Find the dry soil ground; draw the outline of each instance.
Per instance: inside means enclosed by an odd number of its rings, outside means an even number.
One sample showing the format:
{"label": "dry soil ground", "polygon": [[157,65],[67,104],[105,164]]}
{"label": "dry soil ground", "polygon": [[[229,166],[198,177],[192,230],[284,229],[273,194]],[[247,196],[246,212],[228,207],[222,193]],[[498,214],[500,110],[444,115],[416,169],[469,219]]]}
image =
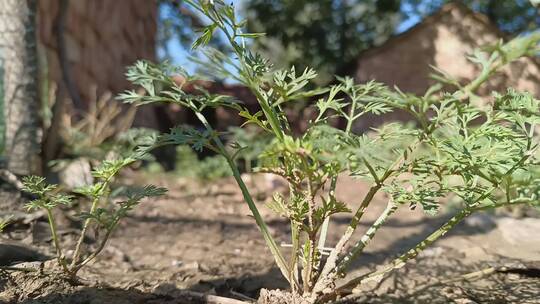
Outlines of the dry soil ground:
{"label": "dry soil ground", "polygon": [[[124,220],[102,255],[81,273],[84,285],[72,286],[61,280],[42,275],[7,272],[0,273],[0,303],[197,303],[197,297],[185,290],[246,300],[257,298],[260,289],[288,288],[280,276],[249,212],[232,180],[228,179],[205,184],[189,182],[165,175],[151,177],[149,182],[169,187],[170,191],[163,199],[145,202]],[[366,286],[363,295],[348,301],[356,303],[540,303],[540,220],[533,218],[519,219],[498,215],[481,214],[470,218],[422,254],[418,260],[397,271],[378,285]],[[437,217],[425,216],[420,209],[412,211],[405,206],[380,232],[354,267],[356,271],[367,271],[411,247],[439,226],[452,213],[449,206]],[[44,217],[19,222],[8,229],[9,233],[3,235],[3,244],[19,243],[35,248],[44,254],[52,255]],[[289,228],[285,220],[272,214],[262,203],[270,197],[272,191],[281,189],[279,181],[260,176],[247,177],[254,188],[263,214],[279,242],[288,242]],[[344,177],[338,189],[342,199],[354,206],[367,187]],[[490,267],[507,266],[505,270],[468,282],[439,282]],[[333,217],[328,243],[334,245],[350,218],[345,215]],[[379,197],[363,220],[361,230],[365,230],[384,207],[384,197]],[[77,226],[66,217],[61,228],[63,242],[72,245]],[[125,183],[132,184],[149,179],[135,175],[125,178]]]}

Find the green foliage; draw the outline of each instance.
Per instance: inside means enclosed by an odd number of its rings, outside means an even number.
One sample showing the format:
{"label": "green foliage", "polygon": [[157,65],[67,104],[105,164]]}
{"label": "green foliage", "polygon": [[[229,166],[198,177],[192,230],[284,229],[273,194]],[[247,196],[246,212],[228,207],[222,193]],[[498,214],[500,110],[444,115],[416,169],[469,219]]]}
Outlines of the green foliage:
{"label": "green foliage", "polygon": [[[199,160],[196,152],[201,152],[203,148],[209,148],[215,152],[215,149],[209,143],[209,133],[203,134],[190,127],[184,126],[179,129],[177,128],[173,130],[174,136],[162,136],[159,140],[161,144],[179,144],[176,148],[176,160],[174,174],[179,176],[193,178],[200,180],[214,180],[232,175],[227,159],[220,155],[207,156]],[[267,134],[248,129],[234,127],[229,129],[225,136],[230,144],[229,150],[234,160],[245,172],[253,172],[253,165],[258,165],[258,157],[270,143],[271,137]],[[150,163],[148,168],[155,171],[155,163]],[[183,134],[176,133],[181,129]],[[157,170],[158,173],[163,170]]]}
{"label": "green foliage", "polygon": [[[28,211],[39,209],[45,210],[47,214],[52,237],[56,251],[56,257],[65,274],[73,278],[82,267],[94,259],[104,248],[111,234],[117,226],[120,220],[126,216],[128,212],[138,205],[145,198],[155,197],[165,194],[166,189],[149,185],[140,189],[128,191],[121,194],[121,200],[114,203],[110,202],[110,184],[121,169],[135,162],[136,158],[128,157],[109,161],[105,161],[92,172],[97,181],[93,184],[83,187],[74,191],[85,197],[92,202],[90,210],[81,212],[80,217],[84,222],[83,229],[80,234],[76,247],[69,263],[59,237],[55,220],[52,210],[61,205],[71,207],[74,200],[73,196],[60,193],[57,185],[48,184],[43,177],[35,176],[28,176],[23,179],[23,190],[38,197],[26,205]],[[87,257],[81,258],[81,251],[84,239],[91,224],[101,233],[95,235],[102,235],[101,240],[98,240],[98,247],[90,251]]]}
{"label": "green foliage", "polygon": [[200,180],[213,180],[232,175],[232,173],[226,160],[223,156],[219,155],[205,157],[203,160],[199,160],[196,153],[190,146],[185,145],[181,145],[176,148],[177,153],[176,158],[175,173],[180,176],[196,178]]}
{"label": "green foliage", "polygon": [[30,211],[43,208],[49,210],[54,208],[60,205],[66,205],[68,206],[72,204],[72,196],[61,194],[54,193],[55,190],[57,190],[57,185],[50,185],[45,182],[45,178],[37,176],[28,176],[23,179],[23,191],[33,194],[38,196],[38,198],[30,201],[26,206],[26,210]]}
{"label": "green foliage", "polygon": [[[128,71],[128,78],[146,89],[144,96],[129,91],[119,97],[127,102],[141,104],[160,102],[177,104],[192,110],[203,125],[203,130],[186,127],[175,128],[170,133],[160,135],[140,152],[146,152],[157,146],[172,144],[189,145],[198,152],[204,147],[224,157],[281,272],[291,285],[291,290],[310,303],[330,301],[339,295],[349,293],[359,284],[380,279],[387,273],[403,265],[473,212],[518,204],[538,205],[539,140],[537,132],[540,102],[528,94],[509,89],[505,94],[494,94],[495,103],[484,102],[475,92],[486,80],[505,64],[537,49],[540,38],[539,32],[493,47],[490,54],[477,52],[471,59],[481,67],[481,74],[468,85],[457,85],[453,92],[442,91],[443,85],[437,84],[421,96],[405,93],[374,82],[356,84],[349,78],[338,78],[337,84],[323,89],[310,89],[316,74],[309,68],[298,74],[295,69],[275,70],[264,58],[245,46],[243,24],[235,19],[233,8],[221,1],[186,1],[208,19],[213,30],[205,32],[198,46],[208,43],[210,33],[221,30],[238,59],[231,69],[220,68],[221,56],[218,51],[209,52],[209,66],[232,76],[251,90],[258,100],[261,112],[251,113],[233,100],[202,91],[197,94],[186,93],[170,79],[175,69],[167,65],[156,65],[146,62],[138,63]],[[236,156],[251,145],[248,141],[226,147],[221,139],[225,135],[215,131],[202,113],[203,108],[220,106],[229,107],[270,137],[271,141],[260,154],[257,170],[281,176],[289,183],[288,195],[275,193],[268,207],[291,222],[291,257],[285,257],[268,230],[246,185],[241,178]],[[418,205],[429,214],[435,214],[448,198],[460,198],[460,210],[446,223],[403,255],[376,271],[362,276],[346,276],[350,265],[368,245],[378,231],[395,211],[405,205],[413,210]],[[307,96],[320,97],[314,108],[317,114],[305,133],[298,135],[292,133],[283,106],[300,101]],[[408,124],[391,122],[367,134],[358,135],[352,132],[352,126],[367,113],[381,115],[396,110],[408,112],[415,121]],[[355,210],[350,209],[348,202],[339,201],[336,194],[339,176],[346,174],[370,182],[371,187]],[[351,240],[362,217],[379,191],[388,194],[387,208],[355,244]],[[352,213],[352,220],[336,245],[328,250],[325,245],[328,223],[336,213]],[[327,124],[331,117],[346,121],[346,126],[342,131]],[[452,83],[443,75],[438,78],[447,83]]]}
{"label": "green foliage", "polygon": [[294,65],[299,68],[312,67],[318,67],[319,76],[315,81],[322,84],[331,81],[334,74],[344,75],[348,69],[362,51],[387,39],[393,32],[400,19],[400,1],[395,0],[385,1],[342,1],[322,0],[314,1],[310,0],[278,1],[256,0],[247,2],[245,6],[245,14],[248,19],[247,25],[248,31],[266,32],[266,39],[255,40],[254,47],[284,68]]}
{"label": "green foliage", "polygon": [[234,150],[233,157],[240,166],[243,166],[244,171],[250,173],[255,164],[256,168],[259,164],[258,158],[271,143],[272,137],[265,132],[263,132],[249,128],[233,127],[229,128],[229,134],[228,142],[231,143],[231,150]]}
{"label": "green foliage", "polygon": [[12,216],[7,216],[9,217],[0,219],[0,233],[2,233],[11,222],[11,220]]}

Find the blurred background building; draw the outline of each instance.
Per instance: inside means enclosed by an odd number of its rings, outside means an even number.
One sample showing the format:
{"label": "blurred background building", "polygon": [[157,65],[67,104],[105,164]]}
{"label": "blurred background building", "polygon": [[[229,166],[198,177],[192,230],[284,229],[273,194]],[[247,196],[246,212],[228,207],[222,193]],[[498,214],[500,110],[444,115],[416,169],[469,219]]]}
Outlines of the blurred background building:
{"label": "blurred background building", "polygon": [[[473,79],[479,72],[478,66],[466,59],[476,49],[495,44],[498,40],[508,38],[487,16],[477,13],[458,3],[451,3],[444,6],[437,12],[405,32],[391,38],[380,46],[371,48],[360,54],[354,76],[357,82],[364,82],[374,79],[385,83],[390,86],[398,86],[402,91],[422,94],[434,81],[429,76],[434,72],[434,68],[444,71],[456,79],[465,83]],[[510,86],[520,90],[528,91],[540,97],[540,64],[537,58],[528,57],[510,66],[483,89],[485,95],[494,90],[503,90]]]}
{"label": "blurred background building", "polygon": [[[401,91],[422,94],[435,82],[431,76],[436,69],[447,73],[453,78],[462,83],[468,83],[478,75],[481,67],[467,59],[476,49],[492,45],[502,39],[511,38],[499,29],[486,15],[475,12],[462,4],[454,2],[444,6],[438,11],[403,33],[392,37],[382,45],[368,49],[359,55],[354,76],[356,82],[361,83],[374,79],[392,87],[397,86]],[[489,96],[493,91],[502,92],[509,87],[529,92],[540,98],[540,61],[534,57],[526,57],[506,67],[479,90],[480,95]],[[358,121],[355,126],[356,131],[364,131],[374,124],[382,123],[382,117],[371,116],[370,119],[363,119]],[[393,113],[393,116],[399,115],[403,117],[404,113]]]}

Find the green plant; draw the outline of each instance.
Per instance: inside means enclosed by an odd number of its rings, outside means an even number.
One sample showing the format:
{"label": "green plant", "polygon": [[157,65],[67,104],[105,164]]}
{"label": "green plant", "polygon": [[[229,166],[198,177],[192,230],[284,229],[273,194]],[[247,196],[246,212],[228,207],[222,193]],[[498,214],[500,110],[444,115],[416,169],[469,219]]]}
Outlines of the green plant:
{"label": "green plant", "polygon": [[230,136],[228,142],[232,143],[232,149],[236,150],[235,153],[238,164],[242,166],[245,172],[250,173],[253,171],[253,165],[258,166],[258,158],[270,144],[273,138],[264,132],[264,131],[248,129],[239,127],[232,127],[228,129]]}
{"label": "green plant", "polygon": [[[84,266],[93,260],[104,248],[108,240],[122,218],[145,198],[163,195],[166,189],[149,185],[140,189],[127,191],[122,195],[122,199],[114,203],[109,203],[110,184],[121,169],[135,162],[136,158],[129,157],[110,161],[105,161],[92,172],[97,180],[94,184],[75,190],[91,201],[91,206],[89,210],[80,214],[83,221],[83,227],[69,262],[58,235],[56,222],[52,210],[60,205],[71,206],[75,197],[58,192],[57,186],[46,183],[45,178],[37,176],[28,176],[23,179],[24,186],[23,190],[38,197],[26,205],[27,210],[44,209],[47,214],[51,234],[56,253],[56,258],[63,272],[71,278],[75,279],[78,271]],[[89,251],[87,256],[83,257],[83,242],[91,226],[94,226],[102,237],[98,242],[97,248]]]}
{"label": "green plant", "polygon": [[[209,71],[237,80],[250,89],[257,98],[262,111],[251,114],[232,98],[201,91],[198,95],[187,94],[170,77],[177,73],[192,79],[186,72],[165,63],[156,65],[142,60],[127,70],[128,80],[145,88],[145,96],[128,90],[118,98],[130,103],[175,103],[193,111],[204,127],[202,131],[188,127],[180,127],[157,137],[154,144],[141,149],[142,154],[157,146],[175,144],[191,145],[196,151],[204,147],[225,157],[259,228],[280,270],[290,284],[292,293],[309,303],[327,302],[352,292],[357,285],[382,278],[391,271],[403,265],[473,212],[518,204],[538,204],[538,177],[533,170],[539,166],[538,139],[534,129],[540,122],[539,102],[529,94],[511,90],[501,95],[495,95],[493,104],[476,95],[475,91],[501,67],[517,58],[538,51],[540,32],[495,45],[490,54],[477,52],[470,58],[481,66],[480,75],[466,86],[442,74],[436,76],[442,83],[455,87],[454,92],[442,92],[443,84],[434,85],[422,96],[407,94],[375,82],[356,84],[349,78],[338,78],[338,84],[322,89],[308,90],[307,85],[317,76],[313,70],[307,69],[299,73],[294,69],[274,71],[265,59],[250,50],[244,40],[261,35],[242,32],[243,22],[237,22],[233,7],[220,1],[186,0],[187,4],[206,16],[210,22],[194,46],[207,44],[215,30],[220,30],[227,39],[237,59],[232,59],[215,50],[207,51]],[[234,109],[249,123],[256,125],[273,138],[272,144],[261,154],[259,171],[276,174],[287,180],[290,190],[287,196],[276,193],[269,207],[290,221],[292,255],[285,257],[268,230],[247,186],[241,179],[236,160],[238,150],[232,152],[202,114],[204,109],[218,106]],[[397,209],[406,205],[414,209],[417,205],[430,214],[436,214],[442,201],[451,197],[458,197],[463,205],[451,219],[411,249],[374,272],[363,274],[348,273],[350,265],[368,245],[380,228]],[[309,96],[319,98],[315,105],[318,114],[304,134],[294,137],[282,107],[286,104]],[[384,114],[397,109],[405,111],[414,116],[415,124],[390,123],[368,135],[356,135],[351,132],[353,123],[367,113]],[[354,211],[337,197],[336,189],[341,173],[371,182],[371,187]],[[387,193],[387,207],[356,244],[350,242],[364,213],[378,192]],[[352,219],[335,247],[326,248],[327,227],[333,214],[352,211]],[[328,118],[337,116],[346,121],[345,130],[333,128],[327,122]]]}
{"label": "green plant", "polygon": [[10,223],[11,221],[12,216],[7,216],[9,217],[0,219],[0,233],[2,233]]}
{"label": "green plant", "polygon": [[177,152],[176,157],[175,173],[180,176],[196,178],[200,180],[213,180],[232,175],[231,171],[225,159],[220,155],[207,156],[201,160],[199,160],[195,151],[188,145],[181,145],[176,148]]}
{"label": "green plant", "polygon": [[[214,180],[233,175],[226,158],[221,155],[206,156],[202,159],[199,159],[195,150],[188,145],[180,145],[176,147],[176,155],[175,174],[184,177],[196,178],[200,180]],[[242,170],[249,173],[253,172],[252,165],[257,162],[259,156],[270,143],[271,139],[267,134],[237,127],[230,127],[226,135],[227,141],[230,145],[229,151],[235,155],[234,159]]]}

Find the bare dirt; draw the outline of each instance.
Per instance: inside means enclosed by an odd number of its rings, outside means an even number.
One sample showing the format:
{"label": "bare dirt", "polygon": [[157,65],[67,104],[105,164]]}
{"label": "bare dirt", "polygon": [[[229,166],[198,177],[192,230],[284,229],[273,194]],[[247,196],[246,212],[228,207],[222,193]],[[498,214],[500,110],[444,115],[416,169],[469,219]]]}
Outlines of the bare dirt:
{"label": "bare dirt", "polygon": [[[144,181],[168,187],[170,191],[165,198],[144,203],[123,221],[101,256],[80,273],[81,281],[78,286],[52,274],[47,262],[43,273],[27,273],[4,271],[0,273],[0,303],[194,303],[213,302],[208,296],[215,295],[246,301],[258,298],[261,289],[285,289],[289,286],[281,277],[235,184],[229,179],[204,184],[192,182],[166,175],[147,177],[135,175],[125,178],[124,183],[135,184]],[[540,242],[534,241],[540,230],[533,231],[539,219],[531,218],[525,228],[513,224],[521,222],[502,215],[484,214],[470,218],[422,254],[418,260],[395,272],[380,284],[365,286],[361,295],[340,300],[347,303],[540,303]],[[453,213],[448,206],[436,217],[425,216],[420,209],[412,211],[404,206],[377,235],[357,264],[353,265],[355,272],[366,272],[413,246],[440,225]],[[36,249],[42,254],[53,256],[45,219],[38,217],[12,225],[2,239],[4,244],[18,244]],[[279,181],[262,176],[248,177],[248,184],[252,185],[262,213],[278,242],[288,243],[289,227],[285,220],[276,216],[262,204],[274,191],[282,189]],[[341,194],[340,198],[354,206],[368,187],[344,177],[337,192]],[[68,246],[73,243],[79,225],[67,216],[61,223],[62,241]],[[333,217],[328,244],[334,245],[350,218],[349,214]],[[366,215],[359,230],[365,230],[384,207],[384,197],[380,196]],[[492,273],[467,282],[450,280],[464,274],[489,268],[495,269]]]}

